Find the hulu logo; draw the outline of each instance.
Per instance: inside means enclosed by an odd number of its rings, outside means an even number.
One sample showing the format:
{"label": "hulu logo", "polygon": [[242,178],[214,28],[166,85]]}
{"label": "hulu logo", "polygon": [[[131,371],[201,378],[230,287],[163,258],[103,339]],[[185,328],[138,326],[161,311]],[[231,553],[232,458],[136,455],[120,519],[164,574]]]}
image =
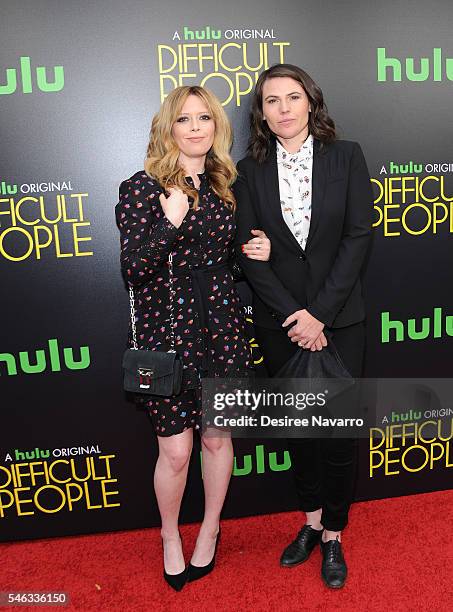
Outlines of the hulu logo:
{"label": "hulu logo", "polygon": [[405,322],[397,320],[391,320],[388,312],[381,312],[381,343],[388,343],[392,341],[401,342],[410,339],[415,341],[420,340],[424,340],[429,337],[436,338],[440,338],[445,334],[453,338],[453,316],[449,315],[443,315],[442,308],[436,307],[434,309],[432,317],[422,317],[420,321],[414,318],[409,319]]}
{"label": "hulu logo", "polygon": [[[20,69],[16,68],[6,68],[6,84],[0,85],[0,94],[6,95],[14,93],[17,89],[18,85],[22,87],[22,92],[26,94],[33,92],[33,71],[31,65],[31,58],[27,56],[20,57]],[[64,66],[54,66],[53,82],[47,81],[47,68],[43,66],[37,66],[34,71],[36,76],[36,84],[40,91],[45,92],[56,92],[62,90],[64,86]]]}
{"label": "hulu logo", "polygon": [[221,30],[217,30],[213,29],[209,26],[204,29],[200,31],[199,30],[191,31],[186,25],[183,32],[184,40],[208,40],[212,39],[219,40],[221,37]]}
{"label": "hulu logo", "polygon": [[[28,351],[20,351],[17,357],[9,353],[0,353],[0,363],[5,363],[7,374],[11,376],[18,374],[18,369],[20,369],[19,373],[30,374],[38,374],[43,372],[49,368],[51,372],[60,372],[62,369],[62,364],[59,344],[57,339],[49,339],[47,349],[37,349],[32,357]],[[74,359],[73,348],[63,348],[63,362],[67,369],[72,370],[80,370],[88,368],[90,364],[90,354],[88,345],[80,347],[80,356],[79,360]]]}
{"label": "hulu logo", "polygon": [[397,164],[392,161],[390,163],[390,174],[406,174],[421,173],[423,169],[423,164],[417,164],[411,161],[405,164]]}
{"label": "hulu logo", "polygon": [[[232,474],[234,476],[244,476],[252,474],[254,472],[257,474],[262,474],[266,472],[267,467],[272,471],[276,472],[289,470],[291,466],[291,460],[289,451],[285,450],[283,456],[283,462],[279,463],[277,460],[277,453],[273,452],[267,453],[267,466],[266,465],[266,459],[265,450],[263,445],[257,445],[255,448],[255,455],[250,454],[244,455],[242,461],[242,466],[238,466],[238,461],[235,456]],[[202,454],[200,451],[200,462],[202,466]]]}
{"label": "hulu logo", "polygon": [[392,410],[391,417],[391,422],[393,423],[408,422],[412,422],[421,419],[422,411],[416,411],[411,408],[409,412],[401,413],[396,413]]}
{"label": "hulu logo", "polygon": [[32,451],[20,451],[19,449],[15,449],[14,453],[15,455],[15,461],[19,461],[23,462],[27,460],[30,461],[40,459],[46,459],[50,457],[50,450],[43,450],[37,447]]}
{"label": "hulu logo", "polygon": [[0,195],[13,195],[17,193],[17,185],[10,185],[5,182],[6,181],[1,181],[0,186]]}
{"label": "hulu logo", "polygon": [[401,64],[404,62],[405,77],[410,81],[417,82],[426,81],[431,77],[434,82],[442,82],[446,77],[449,81],[453,81],[453,58],[442,58],[442,48],[434,48],[432,58],[424,57],[416,59],[411,57],[400,60],[396,58],[386,56],[386,47],[382,48],[377,48],[377,78],[378,82],[387,82],[387,72],[389,69],[389,81],[401,82],[403,69]]}
{"label": "hulu logo", "polygon": [[[261,474],[266,472],[266,460],[264,446],[258,444],[255,448],[255,454],[254,456],[250,454],[244,455],[242,465],[240,468],[236,457],[234,459],[234,463],[232,475],[235,476],[242,476],[252,474],[254,467],[257,474]],[[291,466],[291,460],[289,452],[285,449],[282,463],[277,463],[277,453],[273,452],[267,453],[268,467],[270,470],[276,472],[288,470]]]}

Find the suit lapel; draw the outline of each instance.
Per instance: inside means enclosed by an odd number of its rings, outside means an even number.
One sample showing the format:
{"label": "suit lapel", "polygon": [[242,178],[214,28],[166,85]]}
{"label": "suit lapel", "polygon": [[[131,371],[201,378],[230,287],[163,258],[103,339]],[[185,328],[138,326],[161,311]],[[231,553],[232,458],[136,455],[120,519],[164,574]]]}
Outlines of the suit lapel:
{"label": "suit lapel", "polygon": [[313,157],[312,180],[312,202],[310,227],[305,250],[309,250],[312,241],[320,222],[324,201],[326,174],[326,162],[327,150],[320,151],[320,141],[314,138]]}

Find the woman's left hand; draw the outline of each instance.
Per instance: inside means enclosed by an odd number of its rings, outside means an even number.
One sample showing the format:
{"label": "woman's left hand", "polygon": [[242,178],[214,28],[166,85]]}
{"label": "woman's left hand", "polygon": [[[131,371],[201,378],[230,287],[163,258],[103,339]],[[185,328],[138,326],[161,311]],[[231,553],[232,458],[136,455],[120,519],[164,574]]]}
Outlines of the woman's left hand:
{"label": "woman's left hand", "polygon": [[296,323],[289,330],[287,334],[291,341],[292,342],[297,342],[303,349],[311,349],[312,346],[317,340],[324,328],[324,324],[308,312],[306,308],[301,310],[297,311],[285,319],[282,326],[285,327],[294,322]]}
{"label": "woman's left hand", "polygon": [[271,243],[264,231],[256,229],[252,229],[251,232],[255,237],[251,239],[246,243],[242,245],[242,251],[248,258],[256,260],[267,261],[270,259]]}

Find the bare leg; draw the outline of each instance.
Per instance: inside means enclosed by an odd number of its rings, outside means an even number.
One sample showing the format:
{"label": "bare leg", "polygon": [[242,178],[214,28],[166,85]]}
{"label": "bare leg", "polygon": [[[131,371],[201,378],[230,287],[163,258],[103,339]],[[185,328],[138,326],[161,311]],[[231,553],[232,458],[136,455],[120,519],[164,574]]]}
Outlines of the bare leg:
{"label": "bare leg", "polygon": [[168,574],[178,574],[184,570],[185,564],[178,527],[178,523],[181,501],[186,484],[188,467],[193,443],[193,431],[191,427],[182,433],[167,437],[158,436],[159,454],[154,473],[154,486],[162,523],[161,534],[163,540],[164,558],[164,566]]}
{"label": "bare leg", "polygon": [[336,531],[324,530],[322,537],[322,541],[325,542],[331,540],[335,540],[338,536],[338,541],[341,542],[341,531]]}
{"label": "bare leg", "polygon": [[205,495],[205,512],[203,521],[201,525],[194,552],[192,556],[191,563],[196,566],[204,566],[210,562],[214,554],[217,532],[218,534],[220,516],[231,476],[233,464],[233,449],[231,437],[212,437],[212,431],[210,435],[202,435],[203,480]]}
{"label": "bare leg", "polygon": [[323,529],[323,527],[321,521],[322,510],[321,508],[315,511],[307,512],[306,513],[306,524],[310,525],[314,529],[319,530]]}

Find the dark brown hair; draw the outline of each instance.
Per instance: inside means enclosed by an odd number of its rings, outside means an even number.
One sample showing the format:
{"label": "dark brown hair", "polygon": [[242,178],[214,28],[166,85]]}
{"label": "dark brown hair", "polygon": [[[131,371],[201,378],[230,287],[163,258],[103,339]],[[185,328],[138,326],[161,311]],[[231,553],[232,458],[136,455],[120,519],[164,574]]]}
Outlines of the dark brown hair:
{"label": "dark brown hair", "polygon": [[308,125],[309,133],[324,143],[333,142],[336,138],[335,123],[328,114],[326,106],[324,102],[322,90],[306,72],[297,66],[289,64],[276,64],[261,73],[256,84],[252,101],[250,123],[251,121],[251,133],[248,148],[248,153],[261,164],[269,154],[272,142],[276,138],[263,118],[262,106],[263,102],[263,87],[266,80],[281,77],[289,77],[298,82],[303,88],[309,100],[311,108]]}

